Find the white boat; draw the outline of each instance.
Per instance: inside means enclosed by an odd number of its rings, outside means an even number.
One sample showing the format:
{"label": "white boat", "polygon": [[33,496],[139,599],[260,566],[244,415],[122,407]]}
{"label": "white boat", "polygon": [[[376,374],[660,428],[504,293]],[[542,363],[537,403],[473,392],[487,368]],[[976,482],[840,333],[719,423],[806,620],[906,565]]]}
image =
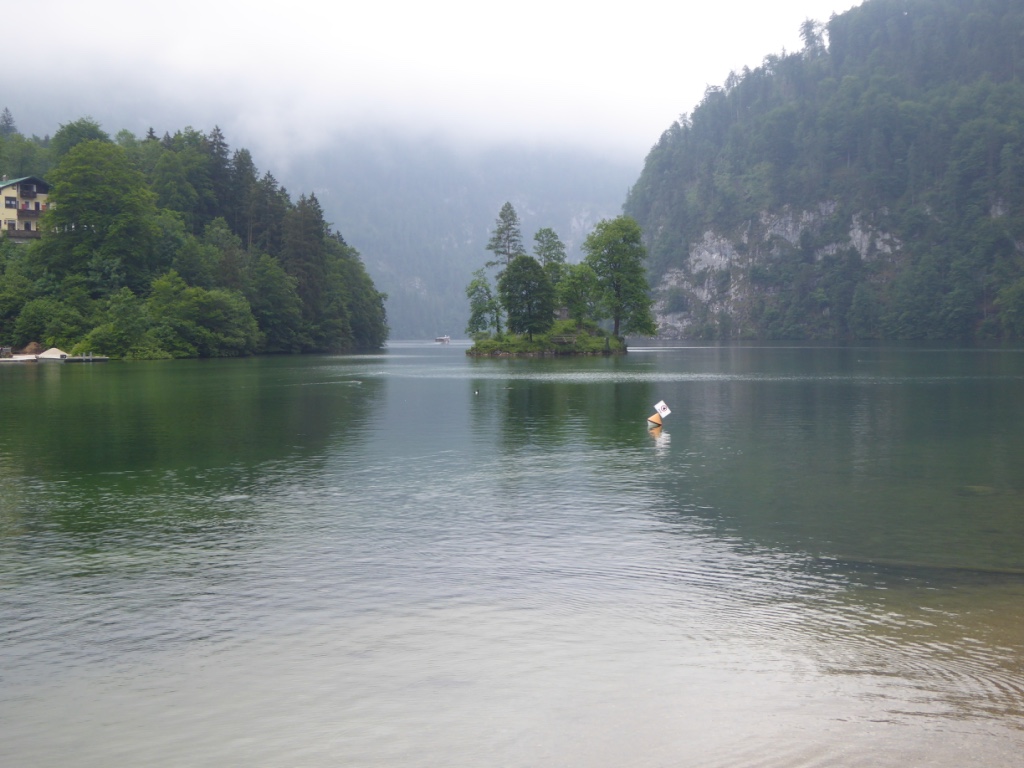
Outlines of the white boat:
{"label": "white boat", "polygon": [[435,342],[443,344],[447,344],[450,343],[450,338],[447,334],[443,336],[435,337]]}

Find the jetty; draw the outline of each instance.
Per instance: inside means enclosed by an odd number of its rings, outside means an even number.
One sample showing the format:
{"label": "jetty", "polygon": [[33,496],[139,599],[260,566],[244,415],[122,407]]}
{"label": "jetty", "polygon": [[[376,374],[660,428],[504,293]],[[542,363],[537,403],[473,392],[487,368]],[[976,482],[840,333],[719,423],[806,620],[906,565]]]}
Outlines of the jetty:
{"label": "jetty", "polygon": [[96,355],[90,352],[82,355],[72,356],[55,347],[49,349],[37,354],[14,354],[10,347],[0,347],[0,364],[7,363],[101,363],[110,361],[108,357]]}

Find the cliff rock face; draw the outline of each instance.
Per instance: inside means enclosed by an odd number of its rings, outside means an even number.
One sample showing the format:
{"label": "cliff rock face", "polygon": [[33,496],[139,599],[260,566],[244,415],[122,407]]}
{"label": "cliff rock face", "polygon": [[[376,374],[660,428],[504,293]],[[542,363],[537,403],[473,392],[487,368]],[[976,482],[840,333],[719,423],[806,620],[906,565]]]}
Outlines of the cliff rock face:
{"label": "cliff rock face", "polygon": [[1008,0],[869,0],[821,25],[803,25],[804,50],[765,57],[762,66],[728,74],[723,87],[709,87],[697,108],[673,122],[652,148],[623,208],[643,229],[658,318],[664,335],[706,339],[905,340],[951,340],[1024,339],[1024,116],[1024,81],[1021,77],[1022,3]]}
{"label": "cliff rock face", "polygon": [[778,292],[768,276],[786,258],[816,263],[827,257],[855,258],[864,264],[899,261],[903,245],[897,237],[873,225],[857,213],[843,219],[834,202],[824,202],[814,210],[785,209],[779,213],[764,212],[741,228],[729,233],[706,231],[700,241],[691,245],[682,267],[668,269],[654,288],[654,310],[660,338],[675,339],[698,336],[694,326],[711,318],[726,322],[735,336],[743,336],[744,323],[749,320],[757,302]]}

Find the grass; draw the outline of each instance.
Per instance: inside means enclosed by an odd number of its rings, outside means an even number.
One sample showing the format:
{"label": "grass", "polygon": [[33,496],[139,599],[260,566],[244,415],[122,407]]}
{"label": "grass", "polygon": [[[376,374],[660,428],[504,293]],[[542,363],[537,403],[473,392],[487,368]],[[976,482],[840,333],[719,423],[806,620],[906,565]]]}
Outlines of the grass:
{"label": "grass", "polygon": [[473,356],[541,356],[620,354],[627,352],[624,341],[612,336],[591,322],[580,329],[573,320],[558,320],[545,334],[535,334],[532,341],[526,335],[504,334],[500,337],[478,337],[466,354]]}

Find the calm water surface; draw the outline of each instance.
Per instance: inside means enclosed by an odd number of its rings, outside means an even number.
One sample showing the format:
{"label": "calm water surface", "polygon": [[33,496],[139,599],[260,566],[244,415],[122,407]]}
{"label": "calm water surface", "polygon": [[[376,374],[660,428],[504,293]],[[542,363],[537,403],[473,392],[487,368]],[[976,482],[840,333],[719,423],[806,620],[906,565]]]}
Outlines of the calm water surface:
{"label": "calm water surface", "polygon": [[[0,764],[15,766],[1020,766],[1024,749],[1024,351],[906,347],[639,347],[620,360],[469,360],[460,345],[394,344],[383,355],[132,364],[0,366]],[[674,409],[660,435],[647,431],[646,418],[661,398]]]}

